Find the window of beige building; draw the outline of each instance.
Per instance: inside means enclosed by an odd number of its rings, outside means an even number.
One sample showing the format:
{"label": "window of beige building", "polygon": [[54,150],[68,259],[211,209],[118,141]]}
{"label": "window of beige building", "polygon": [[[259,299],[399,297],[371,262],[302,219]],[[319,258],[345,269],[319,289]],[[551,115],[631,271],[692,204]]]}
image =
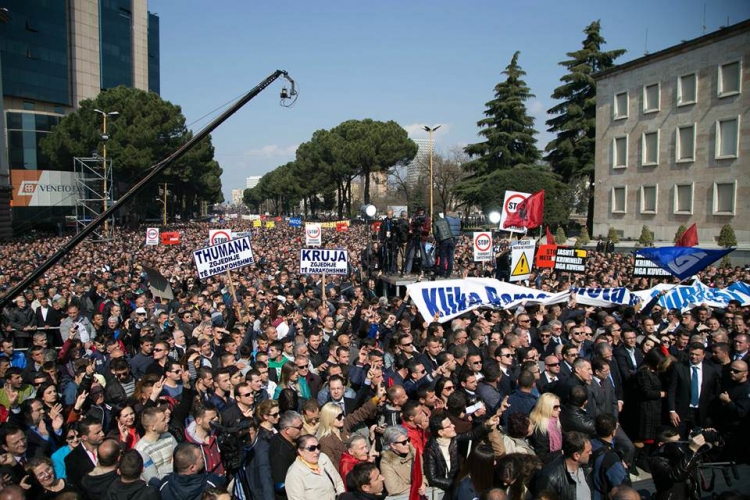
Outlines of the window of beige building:
{"label": "window of beige building", "polygon": [[736,181],[732,182],[714,182],[713,187],[713,215],[735,215],[736,197]]}
{"label": "window of beige building", "polygon": [[643,86],[643,112],[646,113],[657,112],[660,108],[660,83],[655,83],[653,84]]}
{"label": "window of beige building", "polygon": [[692,125],[678,126],[676,132],[676,147],[675,149],[676,155],[675,162],[691,162],[695,160],[695,124],[690,124]]}
{"label": "window of beige building", "polygon": [[649,166],[658,165],[659,159],[659,131],[644,132],[642,136],[642,150],[641,163],[645,166]]}
{"label": "window of beige building", "polygon": [[611,213],[626,213],[627,207],[627,189],[626,185],[621,187],[613,187],[611,193]]}
{"label": "window of beige building", "polygon": [[658,196],[658,185],[653,186],[641,186],[640,199],[640,212],[643,214],[657,214]]}
{"label": "window of beige building", "polygon": [[741,65],[740,61],[735,61],[720,65],[718,73],[718,97],[724,97],[734,95],[741,92]]}
{"label": "window of beige building", "polygon": [[613,168],[627,168],[628,148],[628,140],[627,136],[622,136],[613,138]]}
{"label": "window of beige building", "polygon": [[677,184],[674,188],[674,198],[673,202],[674,206],[673,211],[676,214],[689,215],[693,213],[693,206],[694,184],[690,183],[691,184]]}
{"label": "window of beige building", "polygon": [[614,98],[613,113],[613,120],[623,119],[628,117],[628,92],[623,92],[615,94]]}
{"label": "window of beige building", "polygon": [[677,87],[677,106],[696,104],[697,100],[697,89],[698,87],[697,74],[693,73],[693,74],[684,75],[678,78]]}
{"label": "window of beige building", "polygon": [[738,117],[716,121],[716,145],[715,158],[719,159],[726,158],[737,158],[739,150],[739,115]]}

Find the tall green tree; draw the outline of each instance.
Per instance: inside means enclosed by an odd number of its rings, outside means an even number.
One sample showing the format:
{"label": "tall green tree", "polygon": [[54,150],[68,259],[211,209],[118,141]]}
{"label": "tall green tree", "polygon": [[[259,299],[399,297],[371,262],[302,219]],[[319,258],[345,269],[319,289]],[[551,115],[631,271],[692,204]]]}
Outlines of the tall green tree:
{"label": "tall green tree", "polygon": [[[68,168],[76,157],[91,157],[93,152],[101,153],[102,116],[95,109],[120,113],[115,117],[109,117],[107,132],[107,157],[113,161],[113,182],[125,191],[144,176],[151,166],[164,159],[187,141],[192,135],[185,125],[185,119],[180,107],[160,98],[157,94],[123,86],[101,91],[96,98],[81,101],[79,109],[65,117],[42,141],[41,148],[54,164]],[[207,137],[167,170],[157,181],[171,184],[169,189],[177,198],[177,203],[172,205],[185,214],[197,212],[202,201],[213,203],[223,201],[220,178],[222,171],[215,159],[210,137]],[[158,213],[160,209],[151,191],[140,195],[128,209],[142,214],[152,210]]]}
{"label": "tall green tree", "polygon": [[337,135],[342,139],[336,152],[336,159],[340,162],[349,170],[355,170],[364,178],[364,203],[370,203],[370,173],[385,172],[393,166],[400,163],[405,164],[412,160],[416,155],[418,148],[415,142],[410,139],[407,132],[394,121],[383,122],[370,119],[362,120],[349,120],[342,123],[332,129],[332,133]]}
{"label": "tall green tree", "polygon": [[483,142],[468,145],[464,151],[474,159],[464,165],[465,169],[474,173],[473,177],[486,175],[498,170],[534,165],[540,158],[540,153],[536,146],[534,120],[527,112],[525,102],[534,97],[523,78],[525,74],[518,63],[520,52],[516,51],[513,56],[510,63],[503,72],[507,79],[496,85],[494,99],[486,103],[485,118],[476,123],[480,129],[479,135],[485,139]]}
{"label": "tall green tree", "polygon": [[[596,82],[593,77],[595,73],[613,67],[616,59],[626,52],[622,49],[603,51],[602,47],[606,42],[600,33],[601,29],[600,21],[594,21],[582,31],[586,36],[580,50],[567,53],[568,59],[559,63],[569,71],[561,79],[562,84],[553,91],[552,98],[561,101],[550,109],[548,113],[555,116],[547,121],[548,131],[556,134],[556,138],[551,141],[545,149],[547,154],[545,158],[566,183],[582,177],[588,178],[591,187],[594,181],[596,129]],[[593,196],[589,195],[587,223],[589,230],[593,230]]]}

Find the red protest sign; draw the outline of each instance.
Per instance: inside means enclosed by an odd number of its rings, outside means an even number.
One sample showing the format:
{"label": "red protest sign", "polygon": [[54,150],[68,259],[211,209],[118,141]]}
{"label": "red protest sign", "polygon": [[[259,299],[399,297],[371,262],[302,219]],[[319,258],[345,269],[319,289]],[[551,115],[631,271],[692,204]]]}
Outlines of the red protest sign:
{"label": "red protest sign", "polygon": [[557,247],[557,245],[552,245],[547,244],[543,245],[540,245],[537,251],[535,262],[535,266],[538,268],[553,268]]}
{"label": "red protest sign", "polygon": [[180,236],[179,232],[161,232],[161,245],[175,245],[180,244]]}

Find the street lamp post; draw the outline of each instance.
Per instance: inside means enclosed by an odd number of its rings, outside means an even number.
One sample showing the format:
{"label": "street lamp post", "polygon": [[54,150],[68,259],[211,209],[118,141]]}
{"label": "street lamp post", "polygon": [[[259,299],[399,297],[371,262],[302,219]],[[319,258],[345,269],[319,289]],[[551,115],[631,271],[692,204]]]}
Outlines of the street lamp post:
{"label": "street lamp post", "polygon": [[[102,125],[102,136],[101,134],[103,151],[102,158],[103,156],[103,213],[108,209],[108,195],[107,191],[108,187],[107,178],[107,153],[106,144],[109,137],[107,134],[107,118],[110,116],[115,116],[119,115],[119,112],[106,112],[95,108],[94,111],[102,115],[103,124]],[[106,219],[103,224],[104,230],[104,234],[108,236],[109,232],[108,222]]]}
{"label": "street lamp post", "polygon": [[430,190],[430,209],[429,213],[430,219],[430,232],[432,232],[432,224],[434,212],[434,199],[433,195],[434,185],[433,158],[433,133],[441,127],[441,125],[438,125],[431,128],[427,126],[424,126],[423,129],[429,133],[430,155],[429,157],[430,161],[429,165],[430,171],[429,170]]}

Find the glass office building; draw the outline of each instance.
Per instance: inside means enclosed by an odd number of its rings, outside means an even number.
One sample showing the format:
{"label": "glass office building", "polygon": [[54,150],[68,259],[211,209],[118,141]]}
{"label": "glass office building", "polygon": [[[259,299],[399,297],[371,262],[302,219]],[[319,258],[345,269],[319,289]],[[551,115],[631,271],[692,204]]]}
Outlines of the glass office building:
{"label": "glass office building", "polygon": [[[19,220],[38,216],[32,213],[44,208],[51,212],[72,211],[70,198],[62,204],[53,197],[30,196],[32,183],[38,192],[70,191],[65,182],[73,182],[72,165],[54,165],[43,155],[39,146],[41,140],[66,114],[75,110],[81,100],[95,98],[103,90],[121,85],[159,92],[159,17],[147,11],[147,0],[6,0],[2,5],[8,10],[0,19],[0,62],[3,118],[0,128],[4,140],[0,142],[0,236],[4,231],[4,212],[12,203],[14,226]],[[45,188],[44,182],[52,183]]]}

